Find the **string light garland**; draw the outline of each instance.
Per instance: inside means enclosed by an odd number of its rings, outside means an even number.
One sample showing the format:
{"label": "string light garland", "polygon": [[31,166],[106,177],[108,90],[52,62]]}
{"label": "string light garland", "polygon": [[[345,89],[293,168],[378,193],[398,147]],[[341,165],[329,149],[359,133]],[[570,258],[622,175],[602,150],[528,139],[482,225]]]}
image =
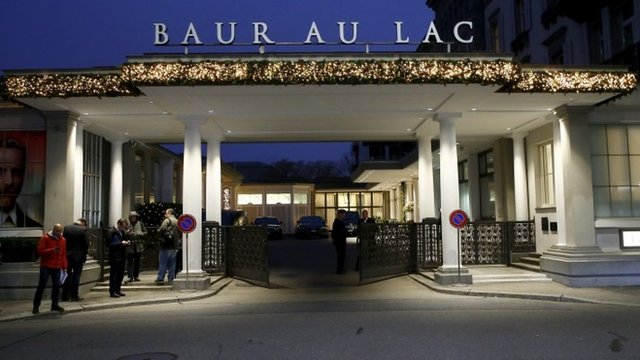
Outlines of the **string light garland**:
{"label": "string light garland", "polygon": [[114,96],[138,96],[140,86],[285,85],[313,85],[332,84],[351,85],[374,84],[467,84],[496,85],[501,86],[501,91],[512,92],[548,92],[552,93],[599,92],[616,92],[627,93],[636,89],[637,77],[632,73],[616,71],[523,70],[517,63],[504,60],[439,59],[355,60],[351,59],[337,60],[273,60],[251,61],[239,59],[224,61],[174,62],[157,62],[131,63],[123,65],[120,73],[98,74],[73,74],[55,73],[20,75],[12,75],[0,80],[0,94],[8,98],[33,97]]}
{"label": "string light garland", "polygon": [[6,97],[10,98],[29,97],[60,97],[65,98],[75,96],[92,96],[101,97],[130,96],[139,94],[138,90],[130,87],[123,82],[120,74],[66,74],[49,73],[45,74],[35,74],[15,76],[9,76],[5,79]]}
{"label": "string light garland", "polygon": [[628,93],[635,89],[637,82],[637,77],[634,73],[620,72],[582,71],[556,71],[539,71],[523,72],[519,74],[518,79],[510,86],[509,91],[562,93],[571,92],[594,92],[598,93],[609,92],[619,92]]}

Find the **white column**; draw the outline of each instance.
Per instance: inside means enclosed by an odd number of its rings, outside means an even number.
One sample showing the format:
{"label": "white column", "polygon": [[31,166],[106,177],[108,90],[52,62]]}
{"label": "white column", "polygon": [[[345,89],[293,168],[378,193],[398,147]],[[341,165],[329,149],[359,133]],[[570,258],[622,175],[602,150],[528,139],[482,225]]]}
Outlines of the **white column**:
{"label": "white column", "polygon": [[468,269],[464,269],[464,277],[458,275],[458,269],[462,269],[460,262],[460,255],[458,251],[458,230],[449,224],[449,215],[455,210],[459,209],[458,159],[457,155],[456,132],[455,126],[456,120],[460,118],[461,114],[438,114],[436,120],[440,125],[440,176],[441,198],[442,224],[442,240],[443,262],[442,266],[436,271],[436,281],[441,284],[448,284],[456,282],[467,283],[471,283],[471,275],[468,274]]}
{"label": "white column", "polygon": [[526,157],[524,139],[526,134],[522,133],[514,133],[512,136],[513,141],[514,169],[514,186],[516,214],[516,221],[524,221],[529,220],[528,207],[526,167]]}
{"label": "white column", "polygon": [[107,139],[111,144],[111,170],[110,191],[109,214],[109,221],[108,226],[114,226],[119,218],[123,217],[123,149],[124,139]]}
{"label": "white column", "polygon": [[84,161],[84,145],[83,141],[84,137],[84,124],[79,121],[75,121],[75,157],[73,198],[74,198],[73,213],[74,220],[83,217],[83,177],[84,167],[83,169]]}
{"label": "white column", "polygon": [[183,169],[183,214],[190,214],[196,219],[197,225],[194,231],[189,234],[183,236],[183,269],[174,283],[174,287],[180,289],[202,289],[210,286],[210,279],[202,269],[202,211],[203,205],[202,156],[202,142],[201,129],[204,119],[199,117],[181,119],[185,125],[185,131]]}
{"label": "white column", "polygon": [[556,204],[558,227],[558,245],[573,247],[596,247],[594,222],[595,214],[593,203],[593,194],[591,170],[589,121],[580,117],[587,117],[586,113],[575,110],[570,113],[563,113],[559,119],[554,122],[554,177],[556,193]]}
{"label": "white column", "polygon": [[432,136],[424,135],[418,137],[418,190],[417,213],[417,219],[421,220],[426,217],[437,217],[435,208],[434,193],[433,164],[431,144]]}
{"label": "white column", "polygon": [[207,141],[206,174],[206,221],[217,221],[218,223],[222,223],[222,182],[221,165],[220,136],[208,136],[206,140]]}

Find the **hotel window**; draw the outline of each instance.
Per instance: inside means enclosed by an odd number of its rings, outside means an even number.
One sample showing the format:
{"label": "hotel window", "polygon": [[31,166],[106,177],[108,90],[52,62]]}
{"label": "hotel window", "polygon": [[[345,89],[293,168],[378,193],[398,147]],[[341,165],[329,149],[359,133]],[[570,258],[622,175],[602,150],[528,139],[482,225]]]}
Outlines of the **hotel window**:
{"label": "hotel window", "polygon": [[103,173],[102,163],[103,159],[103,139],[95,134],[85,132],[83,136],[83,203],[82,216],[87,220],[90,227],[102,226],[101,221],[103,197],[102,199]]}
{"label": "hotel window", "polygon": [[146,175],[145,166],[145,161],[144,155],[140,152],[136,152],[134,159],[133,176],[134,204],[141,204],[145,203],[145,173]]}
{"label": "hotel window", "polygon": [[598,64],[604,62],[604,39],[603,35],[602,22],[599,17],[597,20],[588,24],[587,29],[587,35],[588,39],[589,51],[590,63],[594,64]]}
{"label": "hotel window", "polygon": [[555,206],[555,191],[554,174],[553,151],[553,145],[551,141],[538,146],[538,169],[539,201],[539,207],[550,207]]}
{"label": "hotel window", "polygon": [[544,41],[543,44],[547,47],[548,53],[549,64],[553,64],[560,65],[564,64],[565,59],[564,52],[564,47],[566,36],[567,27],[563,27],[557,31]]}
{"label": "hotel window", "polygon": [[494,178],[493,155],[492,151],[490,150],[478,155],[479,174],[480,186],[481,219],[486,220],[490,220],[495,219],[495,193]]}
{"label": "hotel window", "polygon": [[294,204],[308,204],[308,194],[306,193],[294,193],[294,200],[293,198]]}
{"label": "hotel window", "polygon": [[525,0],[514,0],[514,12],[515,32],[516,36],[520,34],[525,31]]}
{"label": "hotel window", "polygon": [[633,17],[634,9],[633,0],[620,1],[617,6],[613,7],[611,11],[611,31],[613,52],[616,53],[621,51],[633,45]]}
{"label": "hotel window", "polygon": [[469,187],[468,165],[468,161],[466,160],[459,163],[458,164],[459,191],[459,198],[460,208],[468,213],[470,212]]}
{"label": "hotel window", "polygon": [[238,205],[262,205],[263,201],[262,194],[258,193],[254,194],[238,194]]}
{"label": "hotel window", "polygon": [[591,127],[591,138],[592,154],[591,158],[595,216],[601,218],[640,217],[640,125],[601,125]]}
{"label": "hotel window", "polygon": [[291,204],[291,194],[289,193],[267,193],[266,196],[266,205],[285,204]]}
{"label": "hotel window", "polygon": [[502,48],[501,35],[499,21],[499,12],[497,12],[489,18],[489,29],[490,35],[489,39],[490,43],[490,48],[493,52],[498,53],[502,52]]}

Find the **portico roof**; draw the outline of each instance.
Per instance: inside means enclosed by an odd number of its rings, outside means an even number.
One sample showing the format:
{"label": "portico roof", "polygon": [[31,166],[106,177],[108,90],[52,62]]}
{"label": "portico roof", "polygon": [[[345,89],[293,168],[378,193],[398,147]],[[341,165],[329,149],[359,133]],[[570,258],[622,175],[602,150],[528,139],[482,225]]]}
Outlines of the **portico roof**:
{"label": "portico roof", "polygon": [[584,69],[524,67],[512,62],[510,58],[466,55],[462,57],[421,54],[353,55],[288,54],[280,55],[152,56],[133,57],[120,68],[67,71],[5,71],[4,96],[42,111],[69,111],[78,115],[86,130],[108,138],[121,138],[153,143],[183,142],[184,121],[195,119],[201,120],[203,137],[216,136],[227,142],[313,141],[370,141],[415,140],[418,133],[438,135],[432,120],[435,114],[454,113],[461,117],[456,126],[459,143],[467,151],[476,151],[511,132],[530,129],[541,125],[552,110],[564,105],[591,106],[636,89],[636,77],[620,68],[596,68]]}

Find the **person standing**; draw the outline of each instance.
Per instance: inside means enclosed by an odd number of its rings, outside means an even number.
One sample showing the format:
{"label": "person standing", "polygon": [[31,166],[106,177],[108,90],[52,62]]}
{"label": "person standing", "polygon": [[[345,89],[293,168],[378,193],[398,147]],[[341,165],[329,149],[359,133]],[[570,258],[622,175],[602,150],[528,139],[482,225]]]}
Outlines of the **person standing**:
{"label": "person standing", "polygon": [[179,232],[177,226],[177,219],[175,216],[175,211],[170,208],[165,210],[164,219],[158,230],[160,234],[159,264],[159,268],[156,281],[155,282],[156,285],[164,285],[165,273],[168,279],[168,283],[172,284],[175,277],[176,256],[178,247],[178,240]]}
{"label": "person standing", "polygon": [[67,267],[66,246],[66,241],[62,234],[63,228],[61,224],[55,224],[51,231],[43,235],[39,241],[37,248],[37,252],[40,257],[40,268],[39,281],[33,301],[33,314],[38,314],[43,294],[47,284],[49,276],[52,280],[51,301],[52,299],[51,311],[64,312],[64,309],[58,305],[61,273],[66,271]]}
{"label": "person standing", "polygon": [[131,242],[130,246],[127,247],[127,270],[128,282],[140,281],[139,277],[140,269],[141,254],[144,250],[143,238],[147,233],[147,229],[143,222],[139,220],[139,215],[136,211],[132,211],[129,216],[130,225],[128,231],[128,237]]}
{"label": "person standing", "polygon": [[126,218],[122,218],[117,221],[116,226],[110,231],[109,242],[109,261],[110,267],[109,290],[110,296],[113,298],[117,298],[126,295],[121,292],[121,287],[124,276],[124,272],[126,256],[126,247],[130,244],[126,237],[126,233],[128,226],[128,222]]}
{"label": "person standing", "polygon": [[359,266],[361,241],[363,240],[364,231],[363,230],[364,228],[364,224],[372,223],[376,223],[374,219],[369,217],[368,212],[368,210],[364,209],[361,213],[361,218],[359,219],[358,226],[358,236],[357,240],[358,254],[356,264],[355,271],[359,271]]}
{"label": "person standing", "polygon": [[341,209],[337,211],[336,216],[333,223],[331,233],[332,233],[333,245],[335,246],[337,255],[337,267],[336,274],[346,274],[345,268],[346,246],[347,231],[343,220],[346,214],[346,210]]}
{"label": "person standing", "polygon": [[64,227],[63,236],[66,241],[66,252],[68,267],[68,276],[63,286],[61,301],[78,301],[82,300],[79,296],[79,285],[84,263],[86,262],[89,244],[87,237],[87,221],[83,218],[79,218],[72,224]]}

